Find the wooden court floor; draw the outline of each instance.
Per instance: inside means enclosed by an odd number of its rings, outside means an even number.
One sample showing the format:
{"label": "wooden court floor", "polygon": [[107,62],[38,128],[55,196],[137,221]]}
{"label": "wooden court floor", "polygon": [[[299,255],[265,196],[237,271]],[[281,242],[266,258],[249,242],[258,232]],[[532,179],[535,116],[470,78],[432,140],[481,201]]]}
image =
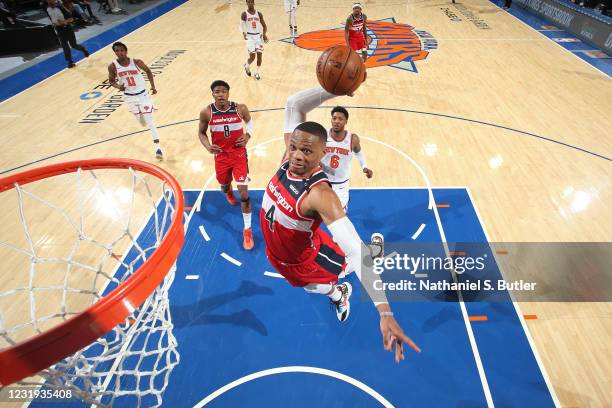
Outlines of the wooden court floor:
{"label": "wooden court floor", "polygon": [[[407,24],[431,35],[427,57],[414,60],[414,67],[379,66],[368,69],[368,78],[353,98],[339,97],[326,104],[349,106],[349,130],[392,146],[398,150],[365,139],[362,144],[375,178],[366,181],[354,164],[351,184],[357,187],[424,186],[423,178],[415,167],[406,166],[399,151],[411,157],[423,170],[433,186],[468,186],[492,242],[607,242],[611,240],[612,158],[611,118],[612,88],[611,79],[486,0],[468,0],[460,3],[461,11],[469,10],[487,24],[486,30],[466,18],[456,6],[444,1],[365,1],[364,5],[368,19]],[[234,0],[232,4],[209,0],[192,0],[124,37],[130,55],[158,68],[155,118],[167,158],[159,164],[173,174],[184,188],[200,188],[213,172],[213,160],[196,139],[198,111],[212,101],[208,85],[215,79],[225,79],[231,86],[231,99],[248,105],[255,124],[252,146],[266,142],[249,155],[252,187],[263,187],[275,170],[283,149],[282,137],[283,108],[288,95],[317,84],[314,67],[320,53],[287,42],[288,24],[281,0],[255,1],[268,25],[270,42],[266,44],[260,82],[246,76],[242,68],[247,53],[238,26],[243,4]],[[90,120],[95,110],[104,108],[119,93],[101,87],[114,55],[109,45],[78,64],[77,68],[64,71],[0,104],[0,138],[3,148],[0,170],[10,175],[17,168],[33,168],[29,163],[52,156],[38,164],[99,157],[126,157],[155,162],[150,137],[123,105],[98,121]],[[612,333],[612,308],[609,303],[556,303],[521,303],[522,313],[538,316],[526,322],[562,407],[612,407],[611,343]],[[297,12],[300,34],[339,28],[350,11],[351,1],[305,0]],[[20,228],[13,209],[2,208],[3,237]],[[329,109],[317,109],[309,118],[328,125]],[[11,278],[6,275],[0,277],[0,288],[9,286]],[[103,92],[98,98],[82,99],[82,95],[97,91]],[[448,15],[448,9],[463,18],[454,22]],[[8,262],[5,258],[4,271],[19,267]]]}

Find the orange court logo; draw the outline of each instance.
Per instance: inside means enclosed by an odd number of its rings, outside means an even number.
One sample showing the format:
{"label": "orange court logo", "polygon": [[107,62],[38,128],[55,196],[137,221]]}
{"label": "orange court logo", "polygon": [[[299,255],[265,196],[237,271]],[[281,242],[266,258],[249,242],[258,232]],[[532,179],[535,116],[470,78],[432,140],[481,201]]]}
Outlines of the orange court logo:
{"label": "orange court logo", "polygon": [[[436,49],[438,44],[436,39],[430,34],[422,30],[416,30],[412,25],[396,23],[394,17],[376,21],[368,20],[366,24],[368,40],[368,58],[366,62],[366,67],[371,68],[385,66],[389,66],[417,73],[415,62],[425,60],[429,54],[430,50]],[[292,43],[301,48],[316,51],[323,51],[332,46],[345,43],[344,28],[322,30],[304,33],[293,39],[289,38],[281,40],[288,43]]]}

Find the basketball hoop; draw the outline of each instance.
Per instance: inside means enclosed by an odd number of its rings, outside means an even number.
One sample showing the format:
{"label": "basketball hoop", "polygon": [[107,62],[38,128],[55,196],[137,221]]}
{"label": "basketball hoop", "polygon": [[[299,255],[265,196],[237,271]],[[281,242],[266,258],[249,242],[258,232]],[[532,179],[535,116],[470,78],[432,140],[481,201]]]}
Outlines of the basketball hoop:
{"label": "basketball hoop", "polygon": [[[138,405],[145,404],[144,396],[154,396],[156,401],[145,405],[159,405],[171,370],[178,362],[177,344],[173,334],[167,293],[174,277],[175,262],[184,241],[183,221],[184,203],[182,190],[172,175],[157,166],[142,161],[112,158],[85,160],[56,164],[27,171],[0,179],[0,210],[6,211],[6,201],[16,200],[24,238],[19,238],[19,228],[13,228],[0,238],[0,259],[16,259],[25,265],[29,262],[29,272],[13,270],[15,287],[5,287],[6,280],[0,280],[0,386],[4,387],[38,374],[45,380],[22,381],[55,388],[72,388],[80,398],[92,404],[112,404],[117,396],[130,395],[137,399]],[[59,255],[45,253],[55,250],[53,240],[47,237],[56,230],[60,241],[71,239],[76,241]],[[21,302],[28,313],[20,312],[20,323],[4,305],[14,305]],[[36,222],[29,219],[28,205],[47,210]],[[132,390],[119,390],[125,376],[138,377]],[[68,228],[44,227],[53,220],[65,221]],[[139,378],[144,375],[152,378],[149,385],[143,386]],[[161,198],[152,192],[154,183],[160,184]],[[60,304],[44,304],[55,297],[61,300]],[[149,241],[145,241],[135,229],[141,229]],[[40,230],[46,241],[32,235]],[[81,310],[71,310],[80,302],[85,304]],[[116,189],[107,185],[115,183],[122,186]],[[110,213],[101,216],[98,210]],[[106,391],[109,384],[115,389]],[[14,189],[16,196],[7,192]]]}

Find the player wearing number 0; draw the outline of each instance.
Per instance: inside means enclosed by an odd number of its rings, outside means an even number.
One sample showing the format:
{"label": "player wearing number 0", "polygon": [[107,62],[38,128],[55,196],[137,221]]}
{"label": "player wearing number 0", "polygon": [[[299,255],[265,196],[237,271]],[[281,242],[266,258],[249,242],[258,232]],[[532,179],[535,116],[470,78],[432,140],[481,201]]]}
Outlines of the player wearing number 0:
{"label": "player wearing number 0", "polygon": [[[216,178],[230,205],[236,205],[236,200],[232,188],[232,176],[236,183],[241,201],[241,208],[244,222],[243,241],[243,249],[251,250],[254,246],[251,224],[251,205],[248,190],[249,177],[248,172],[248,160],[246,146],[253,131],[253,123],[246,105],[229,101],[229,94],[230,86],[225,81],[217,80],[210,85],[214,102],[206,107],[200,112],[199,129],[198,135],[201,142],[209,153],[214,154]],[[208,140],[207,131],[210,127],[212,143]],[[241,124],[244,119],[245,125]]]}
{"label": "player wearing number 0", "polygon": [[155,87],[153,74],[149,68],[142,60],[129,58],[127,55],[127,46],[120,42],[114,42],[112,48],[118,58],[108,66],[109,83],[114,87],[124,92],[124,98],[130,112],[134,114],[142,125],[147,125],[150,131],[153,142],[155,146],[155,154],[158,159],[163,159],[163,153],[160,147],[158,131],[153,119],[154,104],[146,89],[146,84],[141,71],[145,72],[151,86],[151,93],[156,95],[157,91]]}
{"label": "player wearing number 0", "polygon": [[262,13],[255,10],[254,4],[254,0],[246,0],[248,9],[242,13],[241,18],[240,29],[246,42],[246,45],[249,57],[244,66],[247,76],[251,76],[250,65],[257,55],[257,62],[255,72],[255,79],[259,81],[260,77],[259,70],[262,63],[263,42],[269,42],[266,34],[267,30],[267,27]]}
{"label": "player wearing number 0", "polygon": [[359,136],[344,129],[346,125],[349,117],[349,112],[343,107],[337,106],[331,110],[331,123],[332,127],[328,131],[326,153],[321,162],[321,166],[326,174],[331,184],[332,188],[339,198],[342,206],[346,212],[349,200],[349,186],[350,164],[353,155],[357,158],[365,175],[371,179],[373,175],[373,171],[367,167],[365,156],[361,148]]}
{"label": "player wearing number 0", "polygon": [[[266,245],[266,254],[271,264],[292,286],[301,287],[308,292],[328,296],[335,308],[337,319],[344,321],[349,317],[352,288],[349,282],[338,283],[339,278],[353,272],[362,282],[361,239],[345,213],[325,174],[319,164],[324,155],[327,141],[327,130],[316,122],[304,122],[297,126],[290,136],[288,146],[288,159],[283,162],[266,187],[260,213],[260,224]],[[379,323],[385,349],[394,352],[396,363],[404,359],[404,342],[419,353],[419,348],[403,331],[395,319],[383,293],[372,294],[372,285],[363,285],[372,299],[381,300],[374,303],[380,315]],[[376,257],[383,254],[382,234],[374,234],[372,238],[373,250],[377,250]],[[326,224],[333,238],[320,229],[321,222]]]}

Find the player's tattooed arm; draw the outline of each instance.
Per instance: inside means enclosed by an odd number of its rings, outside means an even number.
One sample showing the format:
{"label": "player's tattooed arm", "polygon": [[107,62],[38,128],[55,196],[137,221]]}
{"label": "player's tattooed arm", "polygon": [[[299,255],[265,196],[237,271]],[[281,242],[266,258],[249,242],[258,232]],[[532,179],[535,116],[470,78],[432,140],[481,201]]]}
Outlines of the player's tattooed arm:
{"label": "player's tattooed arm", "polygon": [[135,58],[134,62],[137,66],[138,67],[146,73],[147,77],[148,78],[151,85],[151,92],[152,94],[156,94],[157,92],[154,81],[154,76],[152,72],[148,66],[141,60]]}
{"label": "player's tattooed arm", "polygon": [[349,16],[346,21],[345,26],[345,42],[347,47],[350,47],[349,36],[349,32],[351,24],[351,21],[350,16]]}

